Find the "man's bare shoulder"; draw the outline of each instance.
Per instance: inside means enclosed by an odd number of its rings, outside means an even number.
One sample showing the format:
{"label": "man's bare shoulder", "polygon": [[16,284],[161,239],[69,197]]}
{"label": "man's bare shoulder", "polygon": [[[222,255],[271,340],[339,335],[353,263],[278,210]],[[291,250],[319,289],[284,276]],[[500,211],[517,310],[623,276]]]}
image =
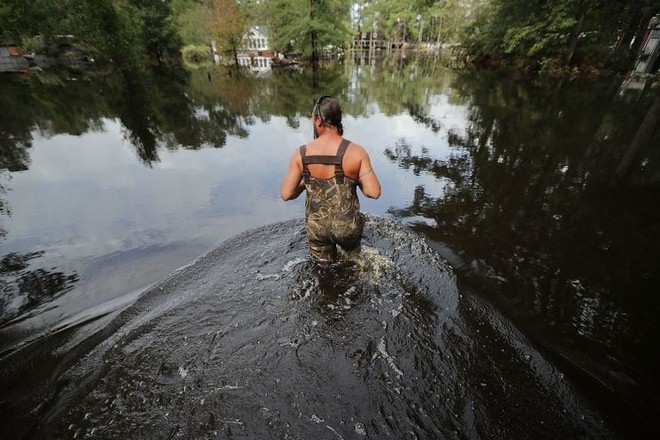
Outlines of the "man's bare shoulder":
{"label": "man's bare shoulder", "polygon": [[294,149],[291,155],[290,162],[293,163],[297,164],[301,169],[302,167],[302,160],[300,148],[301,147]]}
{"label": "man's bare shoulder", "polygon": [[347,153],[352,155],[357,158],[368,157],[368,154],[365,148],[361,145],[351,142],[347,151]]}

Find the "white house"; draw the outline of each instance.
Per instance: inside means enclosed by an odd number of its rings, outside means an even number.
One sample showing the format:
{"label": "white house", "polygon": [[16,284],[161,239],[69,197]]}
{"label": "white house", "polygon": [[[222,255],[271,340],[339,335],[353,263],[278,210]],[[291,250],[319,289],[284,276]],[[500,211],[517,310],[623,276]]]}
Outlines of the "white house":
{"label": "white house", "polygon": [[244,38],[242,48],[238,54],[238,61],[239,65],[244,66],[256,71],[267,70],[271,68],[274,53],[270,46],[269,33],[267,28],[262,26],[254,26],[249,29]]}

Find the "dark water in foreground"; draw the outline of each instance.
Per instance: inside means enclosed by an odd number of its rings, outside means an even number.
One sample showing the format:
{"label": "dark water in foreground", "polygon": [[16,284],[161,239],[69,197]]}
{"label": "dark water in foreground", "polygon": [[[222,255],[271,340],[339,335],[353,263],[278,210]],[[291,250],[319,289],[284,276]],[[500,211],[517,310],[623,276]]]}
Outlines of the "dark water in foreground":
{"label": "dark water in foreground", "polygon": [[[128,433],[137,438],[153,436],[172,438],[526,438],[605,438],[612,435],[559,371],[528,345],[523,336],[484,301],[458,290],[452,270],[424,241],[393,222],[370,220],[362,252],[331,267],[319,267],[308,260],[302,221],[285,222],[255,230],[229,241],[145,293],[91,340],[98,344],[85,356],[71,361],[60,379],[62,386],[56,393],[38,396],[47,405],[41,425],[32,434],[36,436],[122,438]],[[17,393],[12,399],[29,408],[38,403]]]}
{"label": "dark water in foreground", "polygon": [[[599,82],[541,82],[466,71],[450,71],[428,60],[400,59],[369,66],[351,62],[326,68],[315,80],[309,72],[276,72],[264,77],[230,76],[220,73],[151,72],[140,78],[119,75],[66,81],[55,77],[3,78],[0,119],[0,438],[138,437],[199,438],[624,438],[658,432],[655,416],[660,408],[657,347],[660,274],[660,163],[658,130],[622,176],[616,172],[653,98],[653,94],[621,89],[622,79]],[[314,96],[335,95],[343,101],[346,136],[367,147],[383,185],[382,199],[363,201],[362,210],[372,214],[363,253],[331,268],[317,268],[307,260],[301,222],[302,199],[285,205],[278,197],[279,183],[292,151],[312,136],[308,118]],[[205,257],[171,275],[173,271],[209,251]]]}

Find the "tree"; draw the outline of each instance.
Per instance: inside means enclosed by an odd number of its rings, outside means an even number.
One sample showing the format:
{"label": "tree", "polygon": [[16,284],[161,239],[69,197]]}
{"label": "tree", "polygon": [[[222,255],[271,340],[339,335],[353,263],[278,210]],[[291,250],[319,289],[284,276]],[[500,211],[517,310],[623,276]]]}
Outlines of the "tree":
{"label": "tree", "polygon": [[241,47],[243,43],[243,39],[248,27],[247,20],[235,0],[215,0],[215,13],[212,25],[212,33],[217,39],[220,51],[233,56],[236,65],[238,65],[238,51]]}
{"label": "tree", "polygon": [[456,42],[459,36],[460,31],[465,24],[465,16],[467,12],[458,0],[435,1],[428,9],[427,15],[432,19],[433,34],[436,38],[436,43],[451,42]]}
{"label": "tree", "polygon": [[364,4],[360,9],[360,23],[365,29],[375,30],[397,45],[402,41],[435,41],[439,43],[445,41],[456,41],[460,31],[465,25],[471,10],[477,8],[484,0],[411,0],[404,2],[396,0],[375,0]]}
{"label": "tree", "polygon": [[[162,62],[166,56],[177,56],[180,43],[171,19],[172,13],[169,0],[103,0],[87,1],[65,0],[36,0],[27,2],[19,0],[5,0],[0,8],[0,40],[12,42],[33,50],[43,51],[49,49],[56,53],[58,49],[56,36],[60,34],[73,35],[81,46],[87,47],[95,53],[95,58],[102,60],[111,59],[124,65],[126,60],[135,60],[141,57],[152,56]],[[37,47],[36,41],[42,42],[41,47]]]}
{"label": "tree", "polygon": [[318,60],[319,54],[323,49],[333,46],[341,48],[346,47],[352,36],[352,31],[349,25],[350,19],[350,2],[345,0],[273,0],[267,3],[271,38],[274,48],[284,52],[293,51],[301,53],[314,61]]}
{"label": "tree", "polygon": [[173,0],[172,5],[173,13],[178,34],[186,45],[208,44],[211,37],[211,25],[213,16],[214,2],[211,0]]}
{"label": "tree", "polygon": [[542,2],[532,2],[525,0],[497,0],[489,3],[487,7],[480,10],[477,18],[465,30],[463,40],[473,55],[494,56],[503,59],[526,60],[532,63],[554,60],[563,65],[585,63],[600,65],[611,59],[614,52],[628,52],[632,41],[637,41],[650,17],[657,12],[657,1],[647,0],[633,0],[627,3],[616,0],[553,0]]}
{"label": "tree", "polygon": [[415,30],[414,22],[418,13],[417,9],[413,7],[413,2],[402,2],[395,0],[378,0],[366,7],[364,13],[369,23],[374,23],[378,30],[388,37],[388,39],[397,43],[407,39],[409,33]]}
{"label": "tree", "polygon": [[131,0],[138,11],[140,20],[142,25],[140,38],[143,46],[147,54],[155,56],[159,64],[163,63],[165,57],[170,57],[178,53],[181,43],[172,19],[171,21],[172,13],[171,2],[160,0]]}

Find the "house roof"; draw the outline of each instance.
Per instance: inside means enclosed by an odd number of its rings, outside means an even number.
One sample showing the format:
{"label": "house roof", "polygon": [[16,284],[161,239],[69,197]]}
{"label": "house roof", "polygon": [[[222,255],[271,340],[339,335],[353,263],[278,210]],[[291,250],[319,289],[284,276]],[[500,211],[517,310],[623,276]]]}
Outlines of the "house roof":
{"label": "house roof", "polygon": [[26,59],[21,55],[19,49],[14,45],[10,45],[6,46],[0,46],[0,72],[24,72],[29,69],[29,65]]}
{"label": "house roof", "polygon": [[248,32],[249,35],[252,35],[262,37],[269,38],[269,31],[268,27],[259,25],[255,26],[251,26]]}

